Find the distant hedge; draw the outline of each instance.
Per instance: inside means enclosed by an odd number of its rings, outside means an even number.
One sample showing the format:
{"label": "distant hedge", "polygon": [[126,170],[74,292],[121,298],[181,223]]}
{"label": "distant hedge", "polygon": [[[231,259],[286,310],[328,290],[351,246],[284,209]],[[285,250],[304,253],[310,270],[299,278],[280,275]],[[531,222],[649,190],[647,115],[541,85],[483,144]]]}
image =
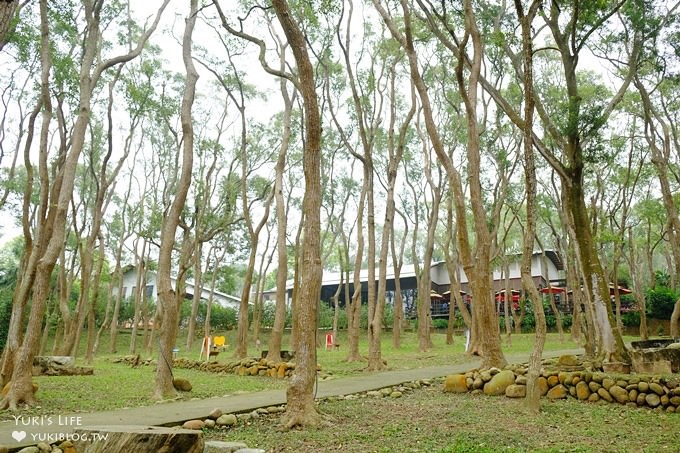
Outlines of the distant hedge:
{"label": "distant hedge", "polygon": [[670,319],[675,303],[679,296],[673,289],[662,286],[656,286],[658,287],[648,289],[645,296],[646,297],[647,311],[649,317],[657,319]]}
{"label": "distant hedge", "polygon": [[0,288],[0,351],[4,350],[7,339],[12,307],[12,300],[13,292],[11,288],[7,287]]}

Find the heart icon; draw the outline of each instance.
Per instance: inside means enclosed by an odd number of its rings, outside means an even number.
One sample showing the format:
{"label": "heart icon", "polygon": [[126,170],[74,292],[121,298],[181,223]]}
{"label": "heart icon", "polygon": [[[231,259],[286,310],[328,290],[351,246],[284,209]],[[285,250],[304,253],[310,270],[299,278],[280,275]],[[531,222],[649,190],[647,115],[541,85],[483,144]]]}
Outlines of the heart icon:
{"label": "heart icon", "polygon": [[12,436],[17,442],[21,442],[26,436],[27,435],[25,431],[14,431],[12,432]]}

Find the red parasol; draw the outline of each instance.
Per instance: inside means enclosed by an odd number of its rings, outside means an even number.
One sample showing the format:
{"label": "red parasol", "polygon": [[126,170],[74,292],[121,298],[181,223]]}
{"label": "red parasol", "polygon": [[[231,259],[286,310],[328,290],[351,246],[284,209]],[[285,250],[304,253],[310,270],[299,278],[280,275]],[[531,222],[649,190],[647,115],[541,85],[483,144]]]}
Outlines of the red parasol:
{"label": "red parasol", "polygon": [[[505,301],[506,297],[506,290],[504,289],[500,291],[499,291],[495,294],[495,298],[496,302],[498,302]],[[518,290],[511,290],[512,300],[512,302],[519,302],[520,298],[520,291]]]}
{"label": "red parasol", "polygon": [[540,291],[544,294],[560,294],[566,292],[566,288],[560,287],[544,287],[546,288],[541,288]]}
{"label": "red parasol", "polygon": [[[633,292],[629,289],[619,286],[618,285],[618,289],[619,295],[627,295],[632,293]],[[609,287],[610,296],[614,296],[615,294],[615,286],[611,283],[610,282]]]}

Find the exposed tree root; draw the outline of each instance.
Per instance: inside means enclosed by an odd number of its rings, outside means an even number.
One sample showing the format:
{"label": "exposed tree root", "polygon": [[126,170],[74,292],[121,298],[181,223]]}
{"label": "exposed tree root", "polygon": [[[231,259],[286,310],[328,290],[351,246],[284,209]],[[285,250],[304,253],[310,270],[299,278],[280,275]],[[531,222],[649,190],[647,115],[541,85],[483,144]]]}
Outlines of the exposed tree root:
{"label": "exposed tree root", "polygon": [[383,359],[377,364],[370,364],[363,370],[369,372],[380,371],[388,370],[387,361]]}
{"label": "exposed tree root", "polygon": [[[24,406],[28,406],[29,407],[37,405],[37,401],[34,392],[34,387],[29,391],[21,391],[24,389],[11,388],[9,392],[4,396],[0,402],[0,410],[16,411],[20,409]],[[35,388],[37,391],[37,386]]]}
{"label": "exposed tree root", "polygon": [[171,390],[167,389],[163,391],[164,390],[156,390],[151,398],[155,401],[159,401],[173,399],[177,398],[178,394],[178,393],[173,387]]}
{"label": "exposed tree root", "polygon": [[316,408],[313,407],[304,411],[296,411],[293,413],[287,412],[281,417],[280,431],[285,432],[297,428],[301,428],[325,426],[330,426],[332,425],[330,417],[325,416],[317,411]]}
{"label": "exposed tree root", "polygon": [[366,361],[369,360],[365,357],[359,356],[348,356],[346,360],[347,363],[351,363],[358,362]]}

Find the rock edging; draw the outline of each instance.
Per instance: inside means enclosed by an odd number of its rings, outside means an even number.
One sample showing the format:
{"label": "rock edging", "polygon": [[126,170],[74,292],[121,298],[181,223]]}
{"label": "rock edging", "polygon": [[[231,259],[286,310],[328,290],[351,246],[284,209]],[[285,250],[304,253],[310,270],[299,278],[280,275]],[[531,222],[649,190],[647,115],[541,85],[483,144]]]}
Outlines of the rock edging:
{"label": "rock edging", "polygon": [[[180,369],[193,369],[201,371],[213,373],[236,374],[243,376],[266,376],[274,378],[285,378],[291,376],[296,366],[294,362],[288,361],[277,362],[263,358],[259,359],[255,358],[247,358],[223,363],[215,361],[205,361],[193,360],[185,358],[178,358],[173,360],[173,367]],[[131,355],[117,358],[113,360],[113,363],[121,363],[133,366],[149,366],[156,365],[155,359],[140,359],[138,355]],[[322,370],[317,365],[317,371]]]}
{"label": "rock edging", "polygon": [[[625,405],[631,407],[642,407],[670,413],[680,412],[680,378],[676,376],[669,377],[646,375],[611,375],[603,372],[590,370],[575,364],[561,367],[570,371],[560,370],[560,360],[554,368],[543,368],[537,380],[541,396],[554,400],[558,399],[573,398],[580,401],[595,402],[603,401],[609,403]],[[527,371],[526,365],[510,365],[504,368],[475,369],[463,374],[451,374],[444,379],[443,392],[482,394],[493,396],[505,395],[510,398],[522,398],[526,397]]]}

